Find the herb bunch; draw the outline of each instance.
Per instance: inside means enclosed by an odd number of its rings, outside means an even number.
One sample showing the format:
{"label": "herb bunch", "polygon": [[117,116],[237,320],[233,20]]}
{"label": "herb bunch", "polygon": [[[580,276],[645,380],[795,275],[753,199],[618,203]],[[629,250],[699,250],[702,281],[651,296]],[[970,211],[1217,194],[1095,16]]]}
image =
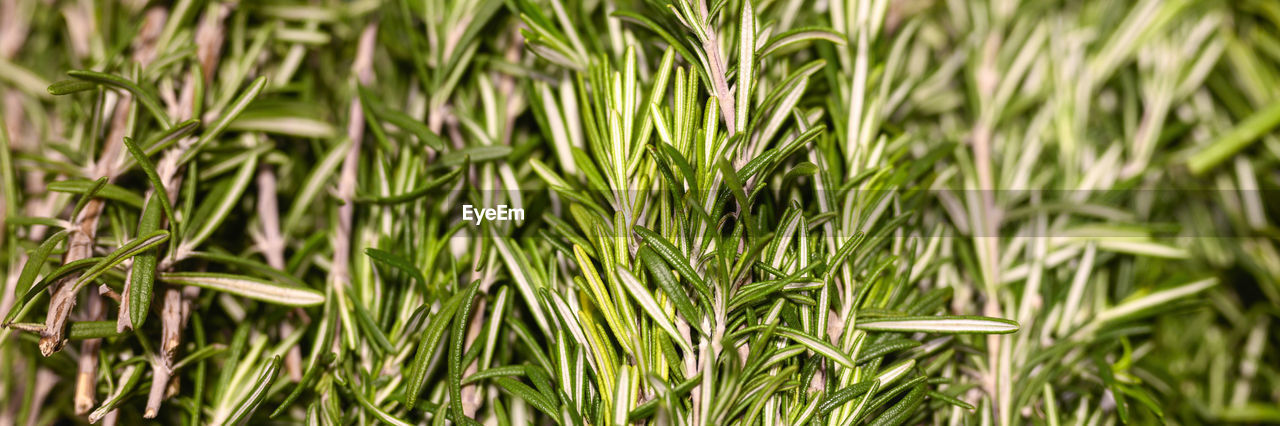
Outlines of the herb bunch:
{"label": "herb bunch", "polygon": [[[0,370],[0,424],[96,423],[521,424],[969,424],[1260,423],[1280,421],[1278,341],[1268,324],[1280,313],[1280,257],[1274,224],[1280,120],[1280,8],[1269,2],[920,0],[732,1],[423,0],[332,2],[11,2],[0,3],[0,167],[4,283],[0,355],[13,368]],[[461,205],[520,207],[523,221],[461,221]]]}

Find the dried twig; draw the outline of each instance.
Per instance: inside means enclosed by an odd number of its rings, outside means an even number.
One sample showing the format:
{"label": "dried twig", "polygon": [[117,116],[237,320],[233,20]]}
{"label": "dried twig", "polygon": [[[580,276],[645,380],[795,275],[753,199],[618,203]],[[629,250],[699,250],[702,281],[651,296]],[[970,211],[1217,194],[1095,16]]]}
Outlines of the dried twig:
{"label": "dried twig", "polygon": [[[279,210],[277,206],[277,192],[275,172],[269,165],[264,164],[259,166],[257,178],[258,189],[257,206],[258,216],[261,226],[261,230],[252,234],[259,249],[266,259],[269,266],[282,271],[286,269],[284,254],[285,244],[279,225]],[[295,344],[288,352],[285,359],[285,366],[292,380],[297,382],[302,380],[301,348]],[[279,327],[281,337],[292,335],[296,327],[288,321],[282,321]],[[301,313],[305,315],[300,309],[295,309],[295,313]]]}
{"label": "dried twig", "polygon": [[[337,190],[337,196],[342,203],[338,210],[338,222],[331,242],[333,246],[333,257],[330,274],[334,292],[340,295],[345,293],[350,281],[350,272],[351,232],[354,214],[354,199],[361,142],[365,128],[363,110],[358,97],[354,97],[350,103],[347,133],[350,144],[341,168]],[[373,76],[372,69],[373,51],[377,33],[377,23],[371,23],[364,28],[359,40],[355,60],[352,66],[353,73],[356,77],[356,84],[366,85],[372,81]],[[338,300],[342,302],[346,298],[339,295]]]}

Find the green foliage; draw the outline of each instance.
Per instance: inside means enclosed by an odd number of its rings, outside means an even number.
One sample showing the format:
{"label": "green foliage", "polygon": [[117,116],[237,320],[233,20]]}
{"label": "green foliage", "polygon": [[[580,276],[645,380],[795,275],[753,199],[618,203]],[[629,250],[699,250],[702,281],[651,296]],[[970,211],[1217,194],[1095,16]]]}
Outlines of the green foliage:
{"label": "green foliage", "polygon": [[[756,1],[405,0],[338,2],[89,2],[13,0],[0,6],[0,232],[3,273],[0,388],[0,423],[219,424],[648,424],[707,425],[1280,423],[1280,347],[1271,324],[1280,313],[1280,234],[1274,224],[1280,161],[1280,7],[1271,2],[906,0]],[[462,206],[522,208],[523,220],[464,222]]]}

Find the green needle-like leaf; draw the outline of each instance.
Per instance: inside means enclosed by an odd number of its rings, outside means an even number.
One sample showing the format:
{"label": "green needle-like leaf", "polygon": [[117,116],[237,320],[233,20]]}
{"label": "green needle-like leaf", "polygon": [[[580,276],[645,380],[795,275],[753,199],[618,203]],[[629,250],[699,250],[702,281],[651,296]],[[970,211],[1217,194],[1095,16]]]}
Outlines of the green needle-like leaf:
{"label": "green needle-like leaf", "polygon": [[1187,164],[1192,173],[1198,175],[1202,174],[1222,163],[1280,124],[1280,102],[1275,102],[1249,116],[1235,127],[1220,136],[1210,144],[1199,150],[1187,160]]}
{"label": "green needle-like leaf", "polygon": [[[162,128],[167,129],[171,127],[171,121],[167,114],[161,106],[159,100],[152,93],[145,91],[135,83],[115,75],[86,70],[74,70],[67,73],[71,77],[90,82],[125,90],[133,94],[136,98],[160,124]],[[55,87],[50,86],[50,94]],[[67,86],[59,86],[60,91]]]}
{"label": "green needle-like leaf", "polygon": [[412,410],[417,404],[418,397],[426,383],[431,361],[436,352],[436,347],[452,319],[454,314],[466,295],[464,292],[457,292],[449,300],[442,304],[440,310],[428,318],[426,328],[422,332],[418,340],[418,348],[406,374],[406,407]]}
{"label": "green needle-like leaf", "polygon": [[847,355],[831,344],[796,330],[787,328],[779,327],[776,332],[781,336],[786,337],[798,343],[846,368],[855,368],[856,366],[852,359]]}
{"label": "green needle-like leaf", "polygon": [[255,79],[227,108],[220,117],[210,124],[191,148],[183,153],[178,164],[185,164],[195,157],[206,145],[221,135],[224,130],[248,107],[266,86],[268,79],[264,76]]}
{"label": "green needle-like leaf", "polygon": [[[15,293],[19,294],[27,292],[35,281],[37,276],[44,267],[46,262],[52,251],[68,237],[68,231],[60,231],[48,237],[33,251],[28,256],[27,260],[22,269],[15,284]],[[16,309],[10,311],[10,315],[15,313]],[[5,323],[11,320],[6,318]]]}
{"label": "green needle-like leaf", "polygon": [[1017,332],[1019,328],[1018,322],[997,318],[974,316],[937,316],[935,317],[894,317],[859,320],[857,324],[858,328],[865,330],[900,332],[918,332],[948,334],[1005,334]]}
{"label": "green needle-like leaf", "polygon": [[[144,201],[142,197],[121,187],[108,183],[98,187],[95,182],[83,180],[70,180],[66,181],[60,181],[50,182],[47,187],[49,191],[79,194],[83,195],[92,193],[98,196],[106,199],[123,203],[136,208],[143,208]],[[95,192],[93,191],[95,187],[99,189]]]}
{"label": "green needle-like leaf", "polygon": [[382,265],[390,267],[403,272],[410,277],[415,279],[422,284],[426,284],[427,280],[421,271],[408,260],[403,257],[391,252],[374,248],[369,248],[364,252],[369,258]]}
{"label": "green needle-like leaf", "polygon": [[470,321],[471,310],[473,306],[476,293],[480,285],[480,281],[474,281],[463,293],[463,297],[457,314],[454,319],[449,349],[449,378],[450,406],[456,421],[468,424],[479,424],[464,415],[461,398],[461,383],[463,371],[463,355],[466,336],[466,330]]}
{"label": "green needle-like leaf", "polygon": [[687,353],[692,352],[692,348],[685,341],[657,302],[643,285],[625,269],[619,267],[617,271],[620,280],[630,294],[634,297],[641,307],[659,327],[669,335],[675,343]]}
{"label": "green needle-like leaf", "polygon": [[123,141],[130,154],[144,172],[151,184],[155,194],[152,198],[155,198],[158,202],[170,224],[171,227],[176,227],[178,223],[166,189],[155,168],[142,148],[135,143],[131,138],[125,137]]}
{"label": "green needle-like leaf", "polygon": [[217,273],[167,272],[159,274],[159,279],[164,282],[176,285],[189,285],[232,294],[270,303],[289,306],[313,306],[321,304],[325,301],[324,293],[308,288],[302,288],[240,275]]}
{"label": "green needle-like leaf", "polygon": [[[128,300],[128,312],[130,328],[140,329],[147,319],[154,290],[154,283],[157,270],[158,257],[155,249],[142,253],[135,257],[129,275],[130,279],[126,296]],[[157,193],[143,210],[138,229],[139,234],[151,233],[159,230],[161,220],[159,203],[155,198],[164,198],[163,193]]]}
{"label": "green needle-like leaf", "polygon": [[156,231],[143,235],[123,245],[84,272],[76,281],[73,288],[79,289],[109,270],[117,266],[126,260],[155,247],[169,239],[170,235],[167,230],[156,230]]}

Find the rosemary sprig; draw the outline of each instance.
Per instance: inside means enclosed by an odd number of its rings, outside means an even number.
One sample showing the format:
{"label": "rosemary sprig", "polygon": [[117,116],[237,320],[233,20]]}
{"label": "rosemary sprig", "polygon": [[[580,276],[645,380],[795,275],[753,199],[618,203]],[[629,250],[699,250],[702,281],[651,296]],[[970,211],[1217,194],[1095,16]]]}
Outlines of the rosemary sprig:
{"label": "rosemary sprig", "polygon": [[1274,219],[1280,159],[1280,8],[1270,2],[1161,1],[695,0],[611,1],[537,0],[294,2],[94,2],[11,0],[0,4],[0,275],[0,360],[0,424],[98,423],[521,424],[711,425],[1280,423],[1279,361],[1272,323],[1280,311],[1280,252]]}

